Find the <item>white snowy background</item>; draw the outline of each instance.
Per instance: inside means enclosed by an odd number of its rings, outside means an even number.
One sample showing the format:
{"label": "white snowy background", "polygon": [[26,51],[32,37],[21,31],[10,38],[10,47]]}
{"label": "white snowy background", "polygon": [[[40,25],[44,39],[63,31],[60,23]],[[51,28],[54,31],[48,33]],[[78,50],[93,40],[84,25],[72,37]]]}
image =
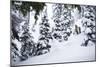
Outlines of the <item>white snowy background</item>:
{"label": "white snowy background", "polygon": [[[90,21],[91,23],[91,21],[83,17],[81,19],[79,12],[78,13],[78,8],[73,8],[73,12],[70,13],[72,13],[71,16],[73,16],[74,20],[71,27],[72,31],[71,35],[69,36],[67,41],[59,42],[57,41],[59,40],[54,39],[48,43],[51,45],[50,52],[47,53],[42,55],[30,57],[24,61],[17,61],[19,60],[15,58],[16,62],[15,62],[12,60],[11,59],[12,65],[26,65],[39,64],[54,63],[72,62],[89,61],[95,61],[95,43],[94,43],[90,41],[89,42],[85,48],[84,45],[81,44],[85,42],[83,41],[88,38],[86,34],[89,33],[91,33],[91,30],[89,28],[85,28],[83,27],[81,22],[83,21],[83,24],[86,20],[89,24]],[[40,29],[40,25],[38,24],[40,24],[42,20],[41,21],[42,15],[41,13],[38,17],[40,18],[37,20],[37,24],[33,27],[35,21],[34,20],[36,19],[33,19],[35,15],[35,11],[31,11],[30,13],[29,26],[29,32],[32,37],[35,37],[32,39],[36,44],[38,41],[39,36],[41,36],[39,29]],[[50,28],[51,28],[50,30],[52,31],[52,28],[55,28],[55,22],[52,21],[56,18],[55,17],[56,17],[54,11],[53,13],[53,8],[54,10],[56,5],[47,3],[46,4],[47,7],[43,7],[45,8],[42,10],[45,11],[45,9],[46,8],[47,12],[46,10],[47,14],[46,13],[47,17],[48,21],[49,19],[48,23],[50,23]],[[23,24],[27,22],[20,22],[22,23],[18,23],[19,28],[16,29],[20,32],[19,35],[22,36],[24,35],[22,33],[24,32],[22,28],[21,27],[25,25]],[[17,41],[19,40],[14,39],[14,41],[12,38],[12,42],[16,45],[18,49],[19,50],[22,51],[20,50],[22,46],[21,42]],[[75,29],[77,29],[73,27],[76,25],[81,28],[81,32],[80,34],[76,34]],[[19,15],[19,13],[14,13],[12,9],[11,14],[11,18],[13,14],[14,15],[19,17],[17,18],[21,17]],[[96,21],[92,22],[95,26],[95,22]],[[35,32],[32,31],[34,28]],[[20,56],[20,52],[18,51],[19,54]],[[45,16],[45,12],[42,12],[44,13]],[[84,4],[83,7],[85,7]],[[60,17],[63,18],[63,16]],[[70,31],[71,30],[67,31],[70,32]],[[21,31],[18,30],[20,29]],[[55,33],[54,31],[53,33]],[[60,33],[62,33],[61,31]],[[13,55],[12,53],[11,55]],[[54,16],[53,15],[54,13]],[[95,15],[94,16],[95,18]],[[83,32],[84,31],[86,32]],[[94,36],[95,38],[95,35]]]}
{"label": "white snowy background", "polygon": [[[1,39],[0,37],[1,43],[2,44],[4,44],[0,46],[3,47],[5,47],[5,49],[3,48],[0,49],[0,54],[1,52],[0,59],[1,59],[0,62],[1,62],[0,66],[4,67],[8,67],[9,65],[9,58],[10,60],[9,55],[10,57],[9,52],[9,48],[10,48],[8,44],[9,42],[9,32],[10,28],[9,30],[9,25],[8,21],[10,20],[9,17],[10,16],[9,11],[9,4],[10,6],[9,0],[4,0],[0,1],[0,7],[1,9],[0,14],[1,16],[0,17],[2,22],[5,22],[1,24],[0,29],[2,32],[1,34],[0,32]],[[63,64],[55,65],[43,65],[43,67],[63,67],[61,66],[65,67],[67,66],[71,67],[75,67],[75,66],[79,67],[82,66],[80,67],[88,66],[95,67],[93,66],[99,67],[100,58],[98,57],[100,57],[99,53],[100,49],[99,51],[99,45],[98,45],[97,49],[97,62],[95,63],[85,63],[79,64],[81,63],[73,64],[69,64],[65,65],[67,64],[61,65]],[[99,16],[99,11],[100,13],[99,6],[100,6],[98,1],[97,0],[93,1],[95,0],[89,0],[91,1],[88,0],[86,1],[85,2],[85,3],[92,4],[97,4],[97,11],[98,9],[97,14],[97,22],[99,22],[99,18],[98,20]],[[99,33],[100,35],[99,30],[99,23],[97,23],[97,33],[98,31],[97,36],[98,36],[97,39],[97,45],[98,43],[99,44]],[[72,2],[72,3],[76,3],[76,2],[79,3],[83,3],[83,1],[79,0],[81,1],[74,1],[74,2],[72,1],[70,0],[70,1],[67,1],[70,2],[71,1]],[[4,15],[5,13],[5,17],[3,17]],[[31,66],[26,66],[29,67]],[[36,67],[38,66],[33,66]],[[65,2],[64,0],[63,2]],[[6,21],[5,19],[6,17]],[[42,67],[41,65],[40,67]]]}

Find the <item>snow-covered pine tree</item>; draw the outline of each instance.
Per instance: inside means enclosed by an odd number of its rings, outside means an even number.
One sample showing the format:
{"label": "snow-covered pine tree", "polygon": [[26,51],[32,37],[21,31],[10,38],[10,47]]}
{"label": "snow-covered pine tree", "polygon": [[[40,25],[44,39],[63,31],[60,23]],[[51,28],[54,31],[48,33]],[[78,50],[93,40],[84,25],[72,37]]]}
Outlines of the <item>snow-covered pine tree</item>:
{"label": "snow-covered pine tree", "polygon": [[61,31],[63,31],[63,27],[61,25],[61,18],[62,8],[62,4],[54,4],[53,7],[53,20],[55,24],[55,27],[53,27],[53,38],[59,41],[62,41],[62,38]]}
{"label": "snow-covered pine tree", "polygon": [[44,11],[42,13],[42,20],[41,18],[42,22],[40,24],[40,35],[39,40],[37,44],[37,55],[39,55],[49,52],[51,47],[49,43],[49,40],[52,39],[50,31],[50,24],[48,22],[47,16],[48,18],[47,12],[47,8],[45,7]]}
{"label": "snow-covered pine tree", "polygon": [[81,45],[86,46],[90,45],[88,44],[94,45],[96,42],[96,7],[94,6],[87,5],[89,6],[84,6],[82,7],[84,11],[83,16],[85,19],[84,18],[82,22],[83,24],[83,25],[85,28],[84,32],[86,36],[85,40],[84,38],[84,43]]}
{"label": "snow-covered pine tree", "polygon": [[54,14],[53,19],[55,24],[54,31],[54,35],[53,33],[54,38],[61,42],[62,40],[67,41],[68,39],[68,38],[72,32],[71,29],[71,25],[73,22],[72,23],[71,12],[71,7],[69,7],[70,5],[56,4],[53,6],[56,7],[52,10],[55,10],[52,12],[54,12],[53,16]]}
{"label": "snow-covered pine tree", "polygon": [[20,50],[22,57],[21,55],[21,60],[24,60],[31,56],[34,56],[34,51],[36,47],[34,46],[36,45],[32,39],[34,37],[32,37],[30,32],[29,34],[29,29],[28,24],[23,26],[25,26],[24,29],[24,33],[23,31],[21,38],[20,36],[20,41],[22,44],[21,50]]}
{"label": "snow-covered pine tree", "polygon": [[68,40],[68,39],[72,33],[72,31],[73,19],[71,14],[73,7],[74,6],[69,4],[68,6],[68,4],[64,4],[63,8],[62,17],[63,17],[62,20],[63,20],[62,23],[62,27],[64,28],[63,33],[63,35],[64,33],[63,38],[65,41]]}
{"label": "snow-covered pine tree", "polygon": [[[29,21],[26,21],[25,25],[23,27],[26,27],[24,28],[24,31],[21,38],[23,42],[22,42],[23,43],[22,49],[21,49],[22,60],[27,59],[28,57],[37,55],[37,51],[36,50],[39,46],[36,46],[38,44],[34,43],[33,39],[32,38],[35,38],[31,36],[31,33],[29,32],[30,29],[29,29]],[[28,15],[30,16],[29,14],[30,14],[30,11],[35,10],[36,12],[34,18],[35,18],[35,25],[37,21],[38,20],[37,15],[39,15],[39,12],[43,10],[45,4],[44,3],[37,3],[36,1],[34,4],[33,2],[22,2],[22,5],[21,6],[22,8],[21,9],[22,12],[22,11],[24,16],[27,15],[27,13],[29,13]],[[30,7],[32,7],[32,9],[30,10]],[[27,19],[30,20],[30,18]],[[26,11],[23,10],[26,10]],[[28,11],[26,12],[26,11]],[[37,6],[36,6],[37,5]]]}

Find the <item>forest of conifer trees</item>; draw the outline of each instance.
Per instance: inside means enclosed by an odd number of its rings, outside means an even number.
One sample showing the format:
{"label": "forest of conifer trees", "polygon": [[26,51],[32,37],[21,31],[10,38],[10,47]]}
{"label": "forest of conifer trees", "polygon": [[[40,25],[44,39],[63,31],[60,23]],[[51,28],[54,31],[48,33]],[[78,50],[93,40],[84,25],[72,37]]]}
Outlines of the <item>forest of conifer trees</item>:
{"label": "forest of conifer trees", "polygon": [[[12,65],[25,65],[26,63],[29,64],[38,64],[43,62],[38,62],[41,60],[45,60],[43,59],[38,59],[39,56],[39,58],[43,56],[43,58],[45,57],[45,59],[48,57],[53,57],[51,58],[47,60],[57,59],[54,57],[51,56],[54,55],[53,54],[57,56],[61,53],[63,56],[67,58],[67,55],[69,59],[70,57],[68,56],[76,57],[80,57],[80,59],[78,60],[88,61],[95,60],[95,54],[96,36],[96,7],[91,5],[83,5],[69,4],[51,3],[36,2],[20,1],[11,1],[11,59]],[[73,48],[75,49],[79,49],[80,52],[78,54],[78,56],[76,56],[77,50],[74,55],[72,52],[73,52]],[[38,61],[36,63],[35,60],[29,60],[28,59],[32,58],[34,59],[36,57]],[[48,63],[52,63],[52,60],[51,62],[47,61],[43,61],[44,62],[43,64],[47,62]],[[66,59],[65,58],[64,62],[68,61],[70,61]],[[79,61],[77,60],[77,59],[73,61]],[[60,60],[57,62],[58,64],[60,61]],[[61,60],[62,63],[63,61],[64,60]],[[83,60],[86,59],[87,57],[87,60]],[[70,59],[70,60],[74,60],[72,59]],[[57,52],[58,54],[55,53]],[[43,55],[47,55],[45,56]],[[50,56],[48,56],[49,54]],[[63,53],[65,54],[62,54]]]}

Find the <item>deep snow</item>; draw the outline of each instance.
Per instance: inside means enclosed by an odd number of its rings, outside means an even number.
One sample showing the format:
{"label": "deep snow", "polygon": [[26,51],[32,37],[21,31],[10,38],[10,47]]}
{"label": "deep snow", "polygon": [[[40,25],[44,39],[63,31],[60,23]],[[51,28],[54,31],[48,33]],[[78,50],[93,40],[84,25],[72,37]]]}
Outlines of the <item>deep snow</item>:
{"label": "deep snow", "polygon": [[[73,21],[75,22],[74,25],[72,27],[72,31],[73,33],[75,29],[74,26],[76,25],[80,27],[81,27],[82,33],[77,35],[75,34],[73,35],[72,33],[71,35],[68,39],[68,41],[65,41],[59,42],[56,40],[55,39],[51,40],[49,44],[51,45],[50,52],[47,53],[42,55],[36,56],[31,57],[24,61],[22,61],[12,62],[12,65],[25,65],[40,64],[55,63],[71,62],[89,61],[95,61],[95,45],[91,45],[93,44],[91,42],[87,47],[81,46],[81,45],[87,37],[83,32],[85,28],[82,27],[82,23],[80,22],[83,20],[87,20],[83,18],[79,19],[80,15],[79,17],[76,10],[75,9],[73,14],[72,14],[76,20]],[[34,18],[35,12],[33,11],[34,12],[30,12],[30,21],[29,25],[30,29],[29,31],[34,38],[33,39],[34,42],[37,43],[40,35],[39,27],[39,23],[41,23],[41,15],[37,17],[39,17],[39,18],[36,25],[33,27],[35,20]],[[48,17],[49,21],[48,21],[50,24],[50,28],[51,26],[50,31],[51,31],[55,24],[54,23],[52,19],[54,18],[52,18],[53,14],[52,9],[52,4],[47,4],[47,9]],[[16,43],[19,50],[21,49],[21,43],[16,40],[13,40],[14,43]],[[21,28],[23,26],[25,22],[21,22],[23,23],[20,23]],[[22,34],[23,33],[18,34],[21,36]],[[88,28],[87,31],[88,32],[89,32]],[[22,30],[21,31],[22,33]]]}
{"label": "deep snow", "polygon": [[59,43],[58,41],[52,41],[51,44],[52,44],[51,51],[50,52],[43,55],[32,57],[28,59],[25,61],[20,62],[16,62],[15,65],[26,65],[39,64],[43,64],[47,63],[45,64],[50,63],[58,63],[62,62],[60,63],[67,62],[73,62],[88,61],[94,61],[95,59],[95,45],[84,47],[80,46],[80,44],[81,44],[83,40],[85,35],[83,33],[76,36],[77,35],[71,35],[71,36],[68,41]]}

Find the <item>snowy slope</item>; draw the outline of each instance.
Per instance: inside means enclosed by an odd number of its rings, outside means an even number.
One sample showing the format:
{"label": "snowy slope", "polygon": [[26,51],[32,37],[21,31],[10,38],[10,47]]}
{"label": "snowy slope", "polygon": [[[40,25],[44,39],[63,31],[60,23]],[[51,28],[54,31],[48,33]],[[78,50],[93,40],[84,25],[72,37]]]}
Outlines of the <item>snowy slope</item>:
{"label": "snowy slope", "polygon": [[81,48],[80,43],[82,43],[84,36],[85,35],[81,34],[77,36],[73,35],[69,38],[69,41],[68,41],[64,43],[65,42],[59,43],[57,43],[57,41],[52,42],[52,44],[53,44],[50,52],[46,54],[43,55],[30,58],[28,60],[21,62],[15,64],[19,65],[23,65],[38,64],[53,63],[68,62],[73,62],[78,61],[76,62],[81,61],[94,61],[95,59],[95,46],[93,45],[94,46],[82,47]]}
{"label": "snowy slope", "polygon": [[[36,14],[35,10],[30,11],[30,19],[29,19],[29,22],[28,25],[26,25],[26,27],[29,27],[28,31],[29,30],[29,32],[27,33],[27,35],[30,35],[32,37],[29,40],[32,40],[36,44],[35,46],[37,46],[37,47],[35,47],[31,49],[34,49],[37,48],[37,49],[40,49],[40,48],[43,49],[42,47],[44,47],[44,45],[48,45],[49,44],[51,46],[50,51],[47,52],[46,54],[43,53],[43,54],[40,55],[35,55],[32,57],[32,56],[30,56],[26,59],[24,61],[20,61],[20,60],[16,61],[16,62],[14,62],[12,61],[12,65],[32,65],[32,64],[63,63],[64,62],[94,61],[95,60],[95,43],[91,41],[89,41],[87,46],[82,46],[82,45],[86,40],[88,40],[89,36],[87,36],[88,33],[91,33],[92,30],[91,30],[92,29],[91,26],[90,27],[87,27],[87,25],[90,25],[92,23],[93,25],[91,25],[95,27],[95,21],[94,21],[95,19],[94,18],[95,18],[95,16],[93,18],[89,18],[89,16],[84,17],[81,15],[81,13],[83,14],[82,12],[80,13],[77,6],[77,8],[74,7],[74,8],[71,9],[70,11],[69,8],[68,9],[64,7],[64,5],[58,4],[56,6],[55,4],[49,4],[49,3],[46,3],[46,6],[44,8],[43,11],[40,11],[39,15],[37,15],[38,19],[35,25],[35,21],[36,19],[35,19],[35,14]],[[49,33],[46,30],[48,30],[49,29],[50,33],[52,39],[49,38],[50,39],[49,42],[47,42],[48,44],[42,44],[41,47],[37,46],[38,43],[40,40],[39,38],[45,35],[45,39],[47,39],[46,35]],[[21,27],[25,26],[25,23],[26,23],[27,17],[26,18],[24,18],[24,20],[22,22],[20,21],[21,23],[18,23],[19,26],[18,26],[18,29],[19,31],[18,31],[19,33],[18,34],[19,37],[23,36],[23,34],[24,32],[27,32],[27,31],[24,31],[24,28]],[[20,52],[21,50],[20,49],[22,48],[22,42],[18,41],[17,39],[12,40],[13,43],[17,45],[19,51],[18,52],[21,54]],[[67,32],[67,35],[66,36],[69,36],[65,38],[68,38],[68,40],[66,41],[66,40],[62,39],[65,36],[65,34],[63,34],[64,31],[66,33]],[[49,23],[49,25],[46,26],[46,24],[45,25],[43,24],[41,25],[41,23],[45,22],[45,23]],[[15,14],[17,17],[20,18],[19,16],[20,15],[20,12],[19,15],[16,15],[17,13],[12,13],[12,14]],[[41,30],[42,31],[42,33],[40,33],[40,27],[42,28],[42,27],[45,28]],[[59,33],[57,35],[55,35],[55,37],[54,36],[53,34],[56,32],[56,33]],[[37,53],[40,52],[37,50],[37,51],[34,51],[34,53]],[[57,37],[61,36],[62,38],[58,38],[58,40],[56,39]],[[94,36],[94,39],[95,39],[95,32],[93,32],[94,33],[93,37]],[[59,39],[62,39],[62,41],[58,41]],[[43,31],[46,31],[46,32],[44,32],[45,34],[43,34]],[[44,43],[44,40],[40,41]],[[86,22],[86,26],[83,26],[83,24],[85,25]],[[89,13],[89,11],[87,10],[87,13]],[[92,19],[93,21],[91,22],[91,20],[90,19]],[[46,47],[46,49],[49,49],[49,48]],[[26,49],[26,52],[29,51]],[[60,8],[63,8],[60,10]],[[95,28],[94,28],[94,31],[95,31]],[[66,29],[66,30],[63,30],[63,29]],[[17,23],[18,21],[16,21]],[[34,46],[34,44],[32,44]],[[40,50],[42,52],[42,50]],[[28,55],[27,53],[26,55]],[[86,6],[83,6],[86,7]],[[88,17],[88,18],[85,18]],[[56,36],[59,35],[59,36]],[[30,43],[30,42],[27,42]],[[70,5],[69,6],[70,7]]]}

